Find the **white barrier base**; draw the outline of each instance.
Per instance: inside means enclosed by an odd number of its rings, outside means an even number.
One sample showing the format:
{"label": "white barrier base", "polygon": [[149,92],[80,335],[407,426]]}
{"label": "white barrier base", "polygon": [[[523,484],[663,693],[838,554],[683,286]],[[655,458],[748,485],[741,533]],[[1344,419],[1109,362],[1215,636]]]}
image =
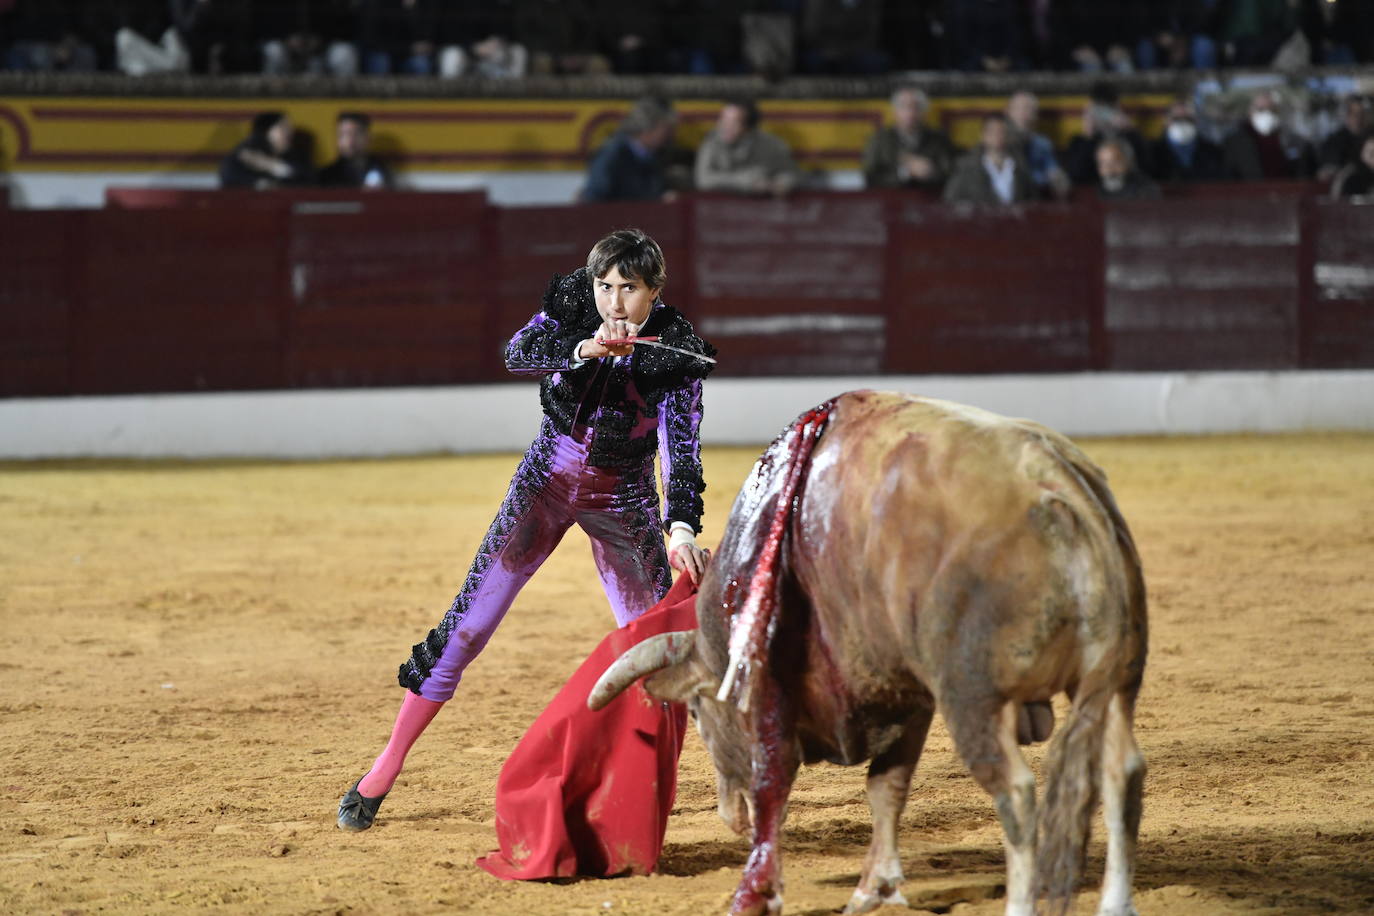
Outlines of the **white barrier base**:
{"label": "white barrier base", "polygon": [[[497,385],[17,399],[0,400],[0,459],[92,457],[248,457],[303,458],[524,450],[540,422],[538,396],[532,382]],[[1074,436],[1151,435],[1374,429],[1374,371],[1074,374],[1011,376],[900,376],[708,380],[702,436],[705,445],[758,445],[768,441],[800,412],[843,391],[861,388],[901,390],[968,403],[1008,415],[1031,418]]]}

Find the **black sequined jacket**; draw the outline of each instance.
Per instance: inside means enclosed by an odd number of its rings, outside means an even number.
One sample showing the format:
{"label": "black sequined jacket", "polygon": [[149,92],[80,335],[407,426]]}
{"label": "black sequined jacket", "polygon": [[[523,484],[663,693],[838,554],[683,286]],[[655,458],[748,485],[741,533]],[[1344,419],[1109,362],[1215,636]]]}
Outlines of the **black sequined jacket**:
{"label": "black sequined jacket", "polygon": [[[701,380],[712,370],[713,363],[657,347],[639,346],[628,357],[591,359],[574,368],[571,364],[578,343],[594,336],[601,322],[585,267],[567,276],[554,276],[545,294],[543,308],[508,343],[505,354],[507,368],[516,374],[541,376],[540,391],[543,412],[558,432],[568,435],[575,425],[587,425],[592,433],[587,461],[595,466],[628,469],[642,466],[659,449],[666,509],[664,527],[672,521],[686,522],[699,532],[705,486],[700,460]],[[683,314],[660,302],[654,306],[639,335],[659,337],[663,343],[712,357],[716,349],[697,335]]]}

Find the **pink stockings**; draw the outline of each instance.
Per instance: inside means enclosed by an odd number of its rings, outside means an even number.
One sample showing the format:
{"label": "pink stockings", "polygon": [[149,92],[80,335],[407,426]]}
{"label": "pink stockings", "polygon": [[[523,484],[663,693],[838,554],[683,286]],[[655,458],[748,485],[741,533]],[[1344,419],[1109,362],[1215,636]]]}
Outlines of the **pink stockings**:
{"label": "pink stockings", "polygon": [[387,745],[367,775],[363,777],[358,786],[358,792],[365,797],[374,798],[386,794],[391,788],[402,769],[405,758],[414,743],[444,704],[421,697],[407,690]]}

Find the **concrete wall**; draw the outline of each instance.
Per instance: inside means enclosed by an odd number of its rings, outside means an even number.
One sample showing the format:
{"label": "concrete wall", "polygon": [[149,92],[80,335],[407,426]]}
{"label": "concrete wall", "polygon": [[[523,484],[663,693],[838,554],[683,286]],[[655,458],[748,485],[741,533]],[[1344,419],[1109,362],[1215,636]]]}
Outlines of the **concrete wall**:
{"label": "concrete wall", "polygon": [[[517,451],[527,446],[540,421],[537,394],[532,383],[479,386],[18,399],[0,401],[0,459],[95,457],[255,457],[294,458]],[[868,387],[905,391],[969,403],[1010,415],[1032,418],[1072,435],[1157,435],[1314,430],[1374,430],[1374,370],[1289,372],[1068,374],[1025,376],[904,376],[797,379],[725,379],[707,381],[703,441],[708,445],[758,445],[768,441],[801,411],[842,391]]]}

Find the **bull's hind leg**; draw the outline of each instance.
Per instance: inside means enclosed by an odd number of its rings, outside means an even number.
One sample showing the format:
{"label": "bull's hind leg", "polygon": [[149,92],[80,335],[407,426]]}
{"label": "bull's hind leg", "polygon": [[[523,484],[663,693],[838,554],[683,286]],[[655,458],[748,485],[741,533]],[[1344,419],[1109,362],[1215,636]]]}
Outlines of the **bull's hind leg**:
{"label": "bull's hind leg", "polygon": [[1104,817],[1108,831],[1106,865],[1098,916],[1135,916],[1136,911],[1131,900],[1138,832],[1142,810],[1145,763],[1132,734],[1134,691],[1117,694],[1108,705],[1103,741],[1102,774]]}
{"label": "bull's hind leg", "polygon": [[993,799],[1003,831],[1007,863],[1006,916],[1033,916],[1035,909],[1036,784],[1034,775],[1019,751],[1017,739],[1020,704],[1005,701],[998,697],[980,696],[976,699],[946,693],[941,702],[954,745],[974,778]]}
{"label": "bull's hind leg", "polygon": [[865,913],[885,904],[908,905],[899,888],[904,879],[897,841],[898,824],[909,793],[911,780],[922,750],[933,716],[933,705],[912,718],[895,744],[871,761],[867,781],[867,792],[873,818],[873,835],[859,883],[844,911],[847,915]]}

